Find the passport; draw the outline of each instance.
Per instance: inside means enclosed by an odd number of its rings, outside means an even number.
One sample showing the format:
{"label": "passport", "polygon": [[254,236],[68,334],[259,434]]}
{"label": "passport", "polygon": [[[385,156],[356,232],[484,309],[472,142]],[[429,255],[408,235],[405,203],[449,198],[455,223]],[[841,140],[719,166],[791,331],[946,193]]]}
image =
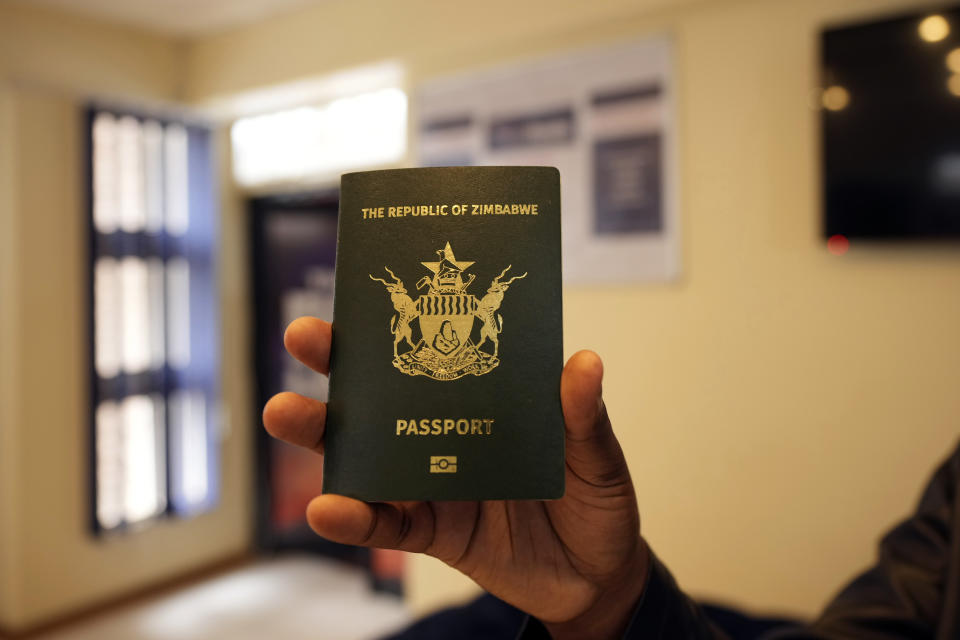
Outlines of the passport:
{"label": "passport", "polygon": [[357,172],[341,176],[330,379],[325,441],[323,491],[368,501],[433,500],[554,499],[564,495],[564,426],[560,402],[560,377],[563,365],[560,213],[560,177],[555,167],[448,167]]}

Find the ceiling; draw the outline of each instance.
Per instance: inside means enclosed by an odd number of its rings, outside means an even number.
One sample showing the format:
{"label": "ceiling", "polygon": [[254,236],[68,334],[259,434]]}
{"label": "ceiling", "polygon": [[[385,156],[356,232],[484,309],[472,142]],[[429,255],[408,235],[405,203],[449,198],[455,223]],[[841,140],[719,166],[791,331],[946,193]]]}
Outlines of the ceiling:
{"label": "ceiling", "polygon": [[183,37],[206,35],[256,21],[263,18],[313,4],[318,4],[327,0],[28,0],[23,4],[50,8],[83,15],[92,18],[129,25],[164,34]]}

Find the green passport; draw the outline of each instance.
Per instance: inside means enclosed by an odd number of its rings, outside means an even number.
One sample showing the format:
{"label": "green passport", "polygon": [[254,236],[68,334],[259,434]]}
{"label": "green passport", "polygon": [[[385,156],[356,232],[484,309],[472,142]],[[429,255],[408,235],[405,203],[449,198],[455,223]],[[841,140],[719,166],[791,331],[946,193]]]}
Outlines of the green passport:
{"label": "green passport", "polygon": [[330,384],[325,442],[324,491],[369,501],[434,500],[555,499],[564,494],[564,429],[559,394],[562,356],[560,198],[559,171],[548,167],[450,167],[346,173],[341,182]]}

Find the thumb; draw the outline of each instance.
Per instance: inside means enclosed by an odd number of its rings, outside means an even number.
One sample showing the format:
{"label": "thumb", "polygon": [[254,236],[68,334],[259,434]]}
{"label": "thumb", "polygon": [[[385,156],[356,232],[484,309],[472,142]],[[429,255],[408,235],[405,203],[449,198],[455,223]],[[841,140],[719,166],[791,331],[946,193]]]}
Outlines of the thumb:
{"label": "thumb", "polygon": [[595,488],[616,486],[625,483],[630,484],[629,473],[622,450],[613,432],[602,397],[603,364],[598,355],[591,351],[579,351],[569,359],[563,371],[561,381],[561,401],[566,427],[566,459],[569,470],[578,479]]}

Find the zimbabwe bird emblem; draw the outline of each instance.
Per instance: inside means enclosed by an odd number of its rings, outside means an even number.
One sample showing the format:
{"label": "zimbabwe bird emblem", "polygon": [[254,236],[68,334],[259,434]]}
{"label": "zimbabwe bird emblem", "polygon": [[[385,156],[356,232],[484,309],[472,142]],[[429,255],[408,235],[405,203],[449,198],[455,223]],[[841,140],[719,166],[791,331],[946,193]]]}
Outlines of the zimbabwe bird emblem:
{"label": "zimbabwe bird emblem", "polygon": [[[454,380],[467,375],[483,375],[499,365],[499,336],[503,329],[503,319],[498,312],[509,284],[526,277],[527,273],[503,280],[512,265],[508,265],[491,283],[485,295],[479,299],[466,291],[476,276],[471,274],[464,278],[464,273],[474,262],[457,260],[448,241],[444,248],[437,251],[438,261],[421,263],[433,275],[425,275],[416,284],[417,290],[428,289],[414,301],[410,296],[404,284],[389,267],[383,267],[394,282],[369,275],[372,280],[382,283],[386,288],[395,311],[389,326],[393,339],[393,365],[408,376],[424,375],[436,380]],[[472,339],[478,326],[477,340]]]}

